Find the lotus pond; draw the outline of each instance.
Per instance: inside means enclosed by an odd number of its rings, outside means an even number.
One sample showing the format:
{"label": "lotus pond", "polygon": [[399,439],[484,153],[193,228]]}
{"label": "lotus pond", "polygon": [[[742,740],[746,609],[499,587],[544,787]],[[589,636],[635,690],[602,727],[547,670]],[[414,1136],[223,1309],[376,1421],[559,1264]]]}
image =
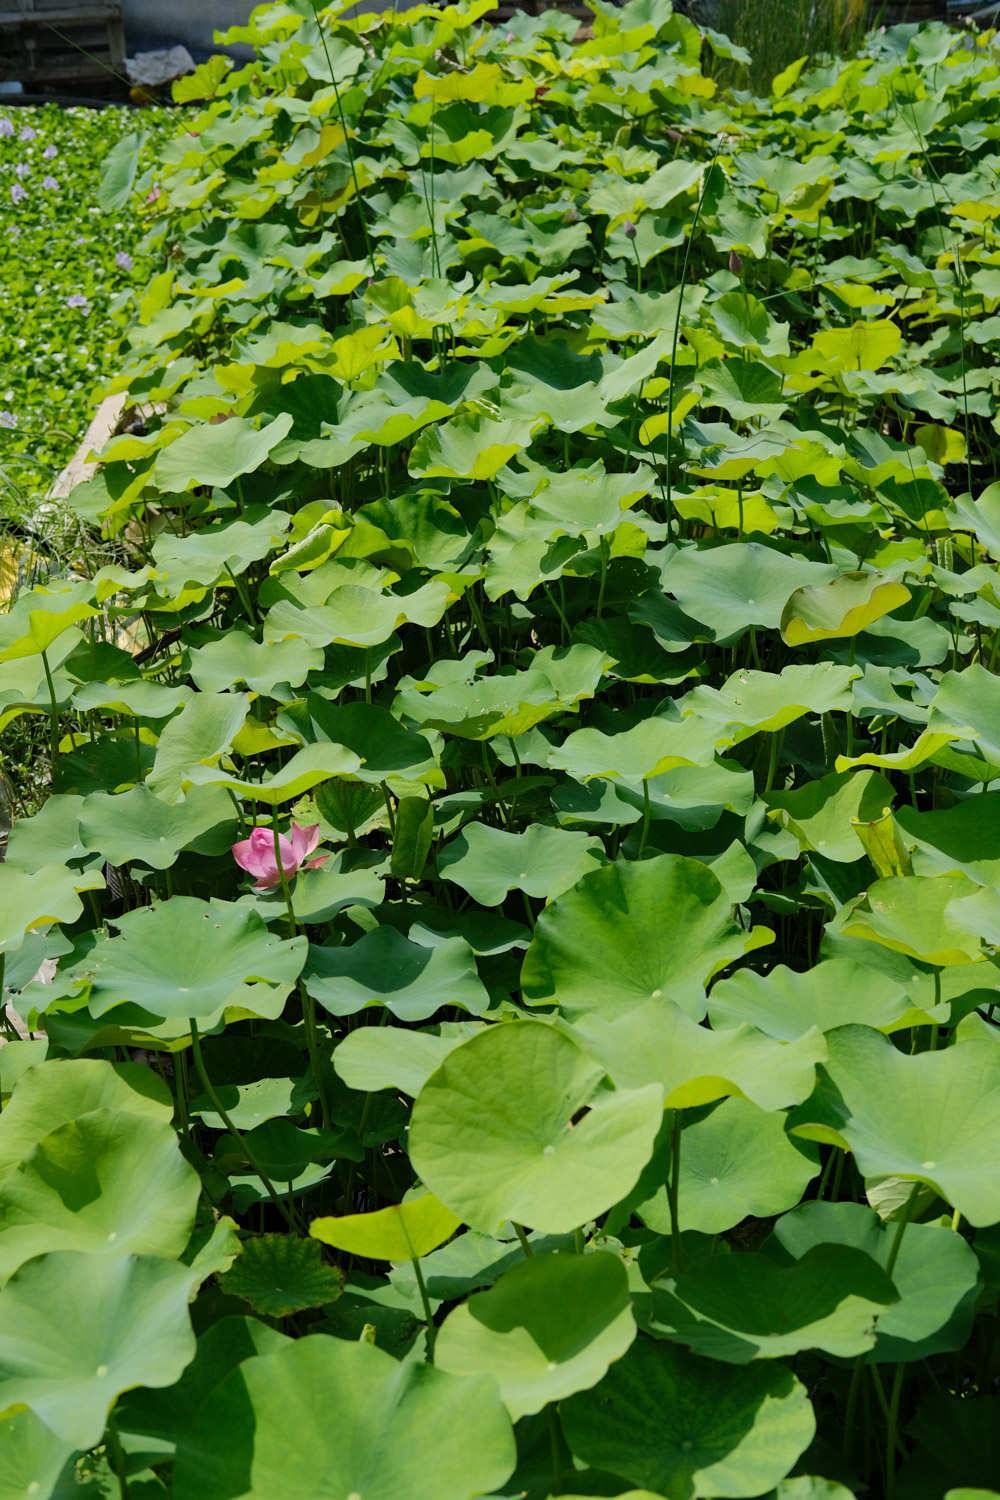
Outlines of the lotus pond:
{"label": "lotus pond", "polygon": [[[348,19],[298,3],[266,5],[236,32],[257,60],[206,64],[183,91],[198,103],[166,146],[119,375],[133,416],[68,503],[101,548],[20,597],[0,623],[0,728],[41,727],[52,795],[13,826],[0,876],[6,1043],[0,1050],[0,1499],[121,1495],[137,1500],[573,1500],[577,1497],[982,1500],[1000,1476],[1000,1042],[994,1018],[1000,945],[1000,504],[995,416],[1000,336],[1000,42],[935,26],[874,33],[852,60],[797,62],[760,98],[739,86],[747,55],[654,0],[592,4],[592,27],[554,11],[490,27],[475,3]],[[122,152],[105,182],[125,194],[133,168]]]}

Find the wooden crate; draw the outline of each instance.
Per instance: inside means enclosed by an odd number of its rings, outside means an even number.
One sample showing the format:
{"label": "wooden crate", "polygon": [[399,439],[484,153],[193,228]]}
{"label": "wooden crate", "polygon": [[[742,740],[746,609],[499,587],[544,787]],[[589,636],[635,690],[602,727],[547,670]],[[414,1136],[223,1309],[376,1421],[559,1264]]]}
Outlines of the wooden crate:
{"label": "wooden crate", "polygon": [[124,75],[124,39],[121,0],[83,0],[83,4],[67,0],[15,0],[0,0],[0,79],[22,81],[27,87],[38,86],[48,87],[95,80],[108,80],[113,74]]}

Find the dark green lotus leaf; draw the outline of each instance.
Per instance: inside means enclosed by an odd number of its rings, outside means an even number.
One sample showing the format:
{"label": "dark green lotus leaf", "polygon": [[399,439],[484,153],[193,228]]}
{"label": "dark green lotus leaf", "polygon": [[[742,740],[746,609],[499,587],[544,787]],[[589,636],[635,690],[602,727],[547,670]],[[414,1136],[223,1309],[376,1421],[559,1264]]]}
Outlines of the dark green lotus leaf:
{"label": "dark green lotus leaf", "polygon": [[257,1312],[265,1316],[280,1317],[335,1301],[343,1290],[343,1274],[324,1260],[321,1246],[317,1240],[297,1238],[287,1234],[265,1234],[244,1240],[241,1254],[219,1283],[224,1291],[245,1301]]}
{"label": "dark green lotus leaf", "polygon": [[842,1358],[853,1358],[874,1348],[879,1317],[899,1299],[896,1289],[882,1267],[866,1251],[841,1243],[817,1244],[789,1265],[780,1265],[758,1252],[716,1256],[674,1277],[664,1277],[653,1283],[649,1306],[639,1313],[646,1332],[687,1345],[695,1352],[726,1363],[743,1364],[751,1360],[779,1358],[815,1348]]}
{"label": "dark green lotus leaf", "polygon": [[408,1145],[414,1168],[425,1185],[471,1227],[492,1235],[508,1218],[552,1234],[574,1229],[607,1209],[630,1191],[649,1157],[662,1117],[662,1095],[658,1085],[610,1093],[600,1088],[605,1071],[570,1039],[542,1022],[527,1021],[490,1026],[452,1051],[424,1084],[413,1108]]}
{"label": "dark green lotus leaf", "polygon": [[478,975],[472,950],[460,936],[438,939],[430,946],[414,941],[385,924],[366,934],[356,943],[333,948],[311,947],[304,983],[309,993],[333,1015],[353,1015],[368,1007],[381,1005],[401,1019],[410,1022],[426,1020],[444,1006],[454,1006],[478,1015],[487,1010],[490,998]]}
{"label": "dark green lotus leaf", "polygon": [[313,693],[308,700],[308,709],[314,730],[320,736],[344,746],[359,757],[361,765],[356,773],[359,779],[380,783],[393,774],[414,781],[426,779],[436,766],[435,756],[426,737],[407,729],[385,709],[376,705],[361,703],[335,705]]}
{"label": "dark green lotus leaf", "polygon": [[523,995],[530,1004],[557,1004],[570,1018],[593,1011],[607,1018],[649,1001],[664,998],[699,1019],[705,1012],[705,991],[711,977],[759,942],[734,922],[731,903],[716,876],[700,861],[669,855],[637,863],[616,862],[593,872],[542,912],[522,968]]}
{"label": "dark green lotus leaf", "polygon": [[[909,1223],[904,1231],[891,1277],[899,1300],[879,1312],[873,1359],[890,1363],[907,1362],[960,1348],[966,1343],[980,1288],[979,1264],[973,1249],[950,1227],[932,1223]],[[765,1250],[799,1259],[820,1246],[847,1246],[857,1248],[886,1268],[899,1225],[884,1222],[864,1204],[816,1202],[805,1203],[779,1219]]]}
{"label": "dark green lotus leaf", "polygon": [[785,1477],[812,1439],[816,1421],[805,1389],[786,1368],[778,1364],[759,1364],[737,1371],[666,1344],[639,1339],[625,1357],[613,1365],[599,1386],[571,1397],[562,1407],[563,1430],[576,1458],[674,1500],[695,1496],[760,1496]]}
{"label": "dark green lotus leaf", "polygon": [[[515,1447],[510,1425],[489,1377],[463,1379],[414,1362],[400,1363],[368,1344],[315,1335],[244,1361],[221,1382],[179,1444],[175,1482],[176,1500],[217,1500],[226,1493],[254,1500],[270,1500],[278,1493],[290,1500],[307,1500],[325,1488],[334,1495],[367,1495],[373,1500],[470,1500],[502,1485],[515,1467]],[[288,1410],[297,1411],[312,1435],[309,1443],[288,1444]]]}
{"label": "dark green lotus leaf", "polygon": [[613,1361],[625,1353],[636,1336],[624,1266],[615,1256],[599,1251],[583,1256],[550,1254],[533,1256],[508,1270],[490,1290],[480,1292],[450,1313],[442,1327],[434,1350],[437,1367],[462,1375],[493,1374],[512,1420],[543,1409],[546,1404],[597,1384]]}
{"label": "dark green lotus leaf", "polygon": [[911,806],[898,808],[895,817],[911,855],[914,874],[928,876],[959,871],[975,881],[990,887],[1000,886],[1000,796],[993,791],[957,803],[953,806],[921,812]]}
{"label": "dark green lotus leaf", "polygon": [[425,680],[403,679],[395,701],[400,711],[419,724],[470,739],[486,739],[499,735],[517,737],[557,713],[573,712],[582,700],[594,694],[608,658],[591,646],[575,645],[564,650],[548,647],[536,652],[528,670],[478,675],[491,658],[483,653],[471,653],[462,660],[439,660],[428,670]]}

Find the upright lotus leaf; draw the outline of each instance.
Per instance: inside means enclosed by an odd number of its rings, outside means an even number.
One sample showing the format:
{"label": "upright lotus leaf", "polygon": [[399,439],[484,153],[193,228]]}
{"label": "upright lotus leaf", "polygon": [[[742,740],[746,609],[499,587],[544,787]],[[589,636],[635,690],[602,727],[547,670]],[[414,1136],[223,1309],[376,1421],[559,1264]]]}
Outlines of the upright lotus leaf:
{"label": "upright lotus leaf", "polygon": [[589,727],[574,731],[548,757],[549,767],[564,770],[577,781],[584,782],[596,777],[637,782],[650,781],[680,767],[713,765],[718,735],[716,726],[711,721],[694,716],[679,718],[665,714],[655,714],[624,730],[609,733]]}
{"label": "upright lotus leaf", "polygon": [[434,836],[434,808],[427,796],[403,796],[397,802],[394,825],[392,831],[392,845],[390,859],[390,872],[398,880],[419,880],[427,862]]}
{"label": "upright lotus leaf", "polygon": [[240,683],[258,694],[272,695],[279,686],[297,687],[324,665],[322,649],[297,639],[259,642],[244,630],[230,629],[224,636],[190,651],[190,675],[202,693],[220,693]]}
{"label": "upright lotus leaf", "polygon": [[[55,1251],[26,1262],[0,1292],[0,1402],[3,1408],[22,1405],[31,1409],[57,1436],[77,1449],[87,1449],[100,1442],[109,1409],[122,1392],[138,1385],[158,1387],[173,1384],[195,1353],[195,1343],[187,1306],[199,1285],[219,1265],[198,1258],[191,1266],[159,1257]],[[220,1245],[231,1237],[230,1221],[220,1223],[213,1238]]]}
{"label": "upright lotus leaf", "polygon": [[970,740],[978,755],[992,766],[1000,766],[1000,689],[996,675],[978,661],[961,671],[950,671],[943,676],[931,704],[928,732],[945,731],[953,725],[959,729],[961,738]]}
{"label": "upright lotus leaf", "polygon": [[974,1225],[990,1225],[1000,1220],[1000,1163],[989,1145],[1000,1125],[1000,1049],[986,1036],[938,1051],[906,1056],[879,1034],[861,1026],[846,1026],[828,1034],[826,1070],[834,1091],[821,1089],[791,1116],[796,1134],[841,1145],[853,1152],[859,1170],[865,1178],[901,1177],[928,1184]]}
{"label": "upright lotus leaf", "polygon": [[845,935],[874,942],[923,962],[939,965],[970,964],[984,960],[982,914],[964,904],[981,892],[983,888],[959,873],[946,875],[889,877],[874,882],[865,894],[838,916],[837,926]]}
{"label": "upright lotus leaf", "polygon": [[438,858],[438,871],[445,879],[456,884],[484,906],[499,906],[512,890],[522,890],[526,895],[545,901],[558,897],[601,862],[602,847],[599,840],[586,834],[533,824],[521,833],[511,833],[488,824],[474,822],[466,825],[457,837],[442,850]]}
{"label": "upright lotus leaf", "polygon": [[893,800],[894,790],[888,779],[874,771],[829,773],[790,791],[771,791],[765,798],[773,821],[793,834],[804,852],[815,852],[838,863],[854,863],[866,852],[853,824],[855,820],[865,822],[877,819]]}
{"label": "upright lotus leaf", "polygon": [[[369,1344],[313,1334],[268,1354],[245,1360],[210,1395],[196,1421],[180,1436],[174,1485],[176,1500],[218,1500],[226,1494],[249,1500],[310,1500],[318,1494],[368,1500],[470,1500],[501,1487],[515,1467],[515,1447],[511,1426],[490,1378],[461,1379],[422,1363],[401,1363]],[[288,1443],[288,1412],[297,1413],[296,1443]]]}
{"label": "upright lotus leaf", "polygon": [[333,1065],[337,1074],[349,1088],[363,1092],[375,1092],[391,1088],[415,1097],[433,1072],[449,1053],[481,1028],[482,1022],[453,1022],[442,1025],[436,1032],[394,1027],[360,1027],[340,1040],[334,1052]]}
{"label": "upright lotus leaf", "polygon": [[0,1500],[21,1500],[25,1497],[52,1497],[60,1494],[60,1479],[74,1455],[74,1446],[60,1438],[26,1406],[12,1408],[0,1415]]}
{"label": "upright lotus leaf", "polygon": [[491,658],[483,653],[470,653],[460,661],[442,659],[432,665],[423,680],[402,679],[395,703],[402,713],[421,725],[473,740],[498,736],[517,737],[555,714],[575,711],[582,700],[594,696],[609,659],[598,648],[577,644],[564,648],[546,647],[536,652],[527,670],[478,675]]}
{"label": "upright lotus leaf", "polygon": [[255,800],[273,808],[295,800],[334,777],[353,777],[361,770],[361,760],[355,753],[342,745],[324,741],[306,745],[268,777],[256,780],[231,774],[207,764],[193,767],[184,779],[184,786],[189,789],[194,786],[219,787]]}
{"label": "upright lotus leaf", "polygon": [[244,723],[249,709],[249,697],[241,694],[201,694],[196,695],[164,728],[157,745],[156,758],[148,782],[149,789],[164,801],[175,804],[181,801],[184,789],[194,780],[197,769],[217,765]]}
{"label": "upright lotus leaf", "polygon": [[403,625],[409,623],[431,628],[439,622],[455,595],[451,584],[440,579],[433,579],[409,594],[397,594],[347,580],[332,591],[325,600],[302,607],[290,600],[281,600],[269,610],[264,623],[264,642],[276,642],[298,639],[317,649],[337,645],[371,649],[381,646]]}
{"label": "upright lotus leaf", "polygon": [[790,1041],[814,1028],[826,1033],[844,1025],[861,1024],[889,1034],[910,1026],[946,1023],[951,1010],[946,1000],[935,1006],[933,979],[901,955],[886,953],[889,962],[881,965],[867,960],[867,954],[855,948],[852,954],[838,954],[800,972],[779,964],[766,975],[744,968],[721,980],[711,990],[708,1006],[712,1026],[725,1027],[746,1023],[773,1037]]}
{"label": "upright lotus leaf", "polygon": [[29,933],[44,929],[56,922],[72,924],[82,915],[84,907],[79,893],[105,889],[105,880],[98,870],[81,871],[54,864],[43,864],[40,868],[29,871],[5,864],[0,865],[0,954],[14,953]]}
{"label": "upright lotus leaf", "polygon": [[310,1235],[328,1245],[366,1259],[393,1262],[417,1259],[429,1254],[451,1237],[463,1222],[430,1193],[424,1193],[380,1210],[334,1217],[330,1216],[314,1219],[309,1226]]}
{"label": "upright lotus leaf", "polygon": [[808,1349],[818,1349],[840,1358],[853,1358],[874,1348],[878,1318],[898,1300],[898,1293],[884,1269],[864,1250],[843,1244],[817,1244],[790,1264],[782,1265],[762,1254],[746,1252],[712,1257],[674,1277],[665,1277],[653,1283],[649,1306],[639,1317],[646,1331],[686,1345],[695,1352],[730,1364],[791,1356]]}
{"label": "upright lotus leaf", "polygon": [[561,1408],[563,1430],[574,1455],[588,1465],[646,1487],[669,1500],[690,1500],[697,1497],[748,1497],[763,1495],[789,1472],[814,1435],[815,1421],[805,1387],[781,1364],[754,1364],[740,1370],[692,1355],[676,1347],[640,1338],[594,1389],[572,1396]]}
{"label": "upright lotus leaf", "polygon": [[599,1251],[585,1255],[537,1254],[508,1270],[491,1289],[478,1293],[450,1313],[441,1328],[434,1351],[437,1367],[462,1376],[493,1375],[512,1420],[540,1411],[548,1404],[598,1384],[612,1362],[626,1353],[636,1334],[625,1269],[618,1257]]}
{"label": "upright lotus leaf", "polygon": [[[786,1132],[784,1116],[760,1109],[746,1100],[736,1097],[724,1100],[708,1116],[684,1127],[681,1138],[678,1209],[681,1229],[710,1234],[722,1233],[749,1217],[766,1218],[794,1207],[819,1171],[818,1152],[793,1141]],[[670,1234],[671,1220],[665,1187],[636,1210],[645,1223],[659,1234]],[[669,1168],[664,1162],[663,1182]]]}
{"label": "upright lotus leaf", "polygon": [[162,534],[152,546],[155,608],[179,609],[202,599],[207,589],[215,586],[236,588],[235,580],[281,545],[292,521],[286,512],[276,508],[262,513],[257,508],[253,513],[255,519],[239,519],[201,528],[179,537],[168,531]]}
{"label": "upright lotus leaf", "polygon": [[[961,1235],[941,1224],[908,1223],[899,1245],[891,1275],[899,1300],[879,1311],[873,1359],[883,1363],[909,1362],[965,1346],[980,1291],[980,1267],[974,1251]],[[869,1207],[853,1202],[806,1202],[779,1219],[765,1249],[774,1259],[794,1257],[796,1263],[819,1247],[848,1246],[861,1251],[886,1268],[898,1230],[897,1223],[883,1223]]]}
{"label": "upright lotus leaf", "polygon": [[170,900],[129,912],[114,921],[118,936],[98,943],[76,973],[89,982],[88,1008],[93,1016],[102,1017],[119,1005],[134,1004],[155,1017],[181,1020],[192,1017],[207,1031],[227,1014],[278,1017],[306,959],[307,943],[304,937],[284,940],[270,933],[259,915],[236,904],[215,900],[207,902],[189,896],[174,896]]}
{"label": "upright lotus leaf", "polygon": [[522,990],[528,1004],[556,1004],[571,1018],[594,1010],[607,1018],[650,1000],[669,1000],[698,1020],[705,1014],[705,990],[711,977],[758,943],[733,921],[731,904],[715,874],[700,861],[665,854],[643,862],[616,862],[590,873],[541,913],[522,970]]}
{"label": "upright lotus leaf", "polygon": [[850,328],[823,330],[814,336],[811,354],[815,366],[829,374],[851,371],[877,370],[898,352],[902,344],[902,333],[895,323],[887,319],[854,323]]}
{"label": "upright lotus leaf", "polygon": [[720,689],[702,685],[693,689],[681,703],[682,712],[713,723],[716,729],[715,742],[719,748],[728,748],[759,732],[775,733],[808,713],[820,714],[851,709],[851,679],[860,675],[858,670],[826,662],[808,666],[786,666],[779,674],[741,670],[728,679]]}
{"label": "upright lotus leaf", "polygon": [[46,651],[63,632],[98,612],[94,602],[94,585],[87,580],[74,583],[59,583],[53,586],[41,586],[19,595],[12,608],[0,618],[0,663],[40,654]]}
{"label": "upright lotus leaf", "polygon": [[218,424],[200,423],[183,432],[157,454],[152,473],[153,480],[160,489],[169,493],[181,493],[200,485],[226,489],[240,476],[253,472],[264,463],[268,455],[290,431],[293,419],[290,413],[282,413],[259,429],[245,417],[229,416]]}
{"label": "upright lotus leaf", "polygon": [[605,1211],[630,1191],[650,1155],[662,1118],[662,1094],[655,1084],[636,1090],[608,1092],[600,1087],[605,1071],[570,1039],[542,1022],[523,1021],[490,1026],[455,1049],[431,1075],[414,1104],[409,1133],[410,1158],[420,1180],[471,1227],[493,1235],[506,1219],[549,1233],[567,1232]]}
{"label": "upright lotus leaf", "polygon": [[153,1070],[131,1063],[114,1064],[102,1059],[50,1060],[22,1075],[11,1098],[0,1114],[0,1180],[27,1161],[42,1140],[62,1126],[81,1121],[95,1112],[114,1117],[137,1116],[169,1125],[173,1107],[169,1089]]}
{"label": "upright lotus leaf", "polygon": [[352,944],[328,948],[312,946],[305,976],[306,989],[331,1015],[353,1015],[370,1006],[381,1005],[402,1020],[412,1022],[426,1020],[445,1006],[454,1006],[479,1016],[489,1007],[489,996],[478,974],[472,949],[461,936],[449,937],[427,945],[412,940],[388,925],[380,925]]}
{"label": "upright lotus leaf", "polygon": [[710,627],[718,641],[728,643],[753,626],[777,630],[786,601],[797,588],[827,582],[836,572],[835,568],[794,556],[757,542],[741,542],[703,549],[691,545],[676,552],[663,567],[663,584],[687,616]]}
{"label": "upright lotus leaf", "polygon": [[167,1119],[101,1108],[64,1123],[41,1138],[29,1156],[0,1179],[0,1283],[28,1259],[52,1250],[75,1250],[106,1254],[131,1253],[178,1258],[189,1240],[200,1191],[199,1175],[181,1154],[175,1131]]}
{"label": "upright lotus leaf", "polygon": [[222,789],[193,787],[181,803],[164,803],[143,783],[121,794],[93,793],[84,800],[80,812],[81,839],[86,848],[100,853],[106,862],[119,868],[137,860],[152,869],[165,869],[173,864],[182,850],[193,847],[198,853],[222,855],[233,842],[236,826],[233,805]]}
{"label": "upright lotus leaf", "polygon": [[409,472],[416,477],[440,476],[484,481],[492,479],[511,458],[528,447],[531,442],[533,430],[542,419],[538,416],[516,419],[494,420],[470,411],[423,431],[412,448]]}
{"label": "upright lotus leaf", "polygon": [[665,1108],[695,1108],[732,1094],[741,1095],[766,1110],[782,1109],[808,1098],[815,1084],[816,1063],[824,1061],[827,1051],[821,1034],[813,1028],[791,1042],[778,1042],[747,1025],[725,1030],[709,1030],[668,1000],[648,1000],[611,1015],[599,1009],[582,1013],[572,1028],[588,1052],[602,1063],[619,1088],[636,1088],[655,1081],[663,1088]]}
{"label": "upright lotus leaf", "polygon": [[308,700],[310,719],[318,735],[345,747],[359,758],[361,763],[356,773],[359,779],[379,784],[388,777],[399,776],[411,781],[425,780],[436,767],[434,752],[425,736],[408,729],[383,707],[368,703],[334,704],[316,694],[311,694]]}
{"label": "upright lotus leaf", "polygon": [[980,884],[994,888],[1000,886],[1000,793],[989,792],[978,794],[951,806],[922,811],[911,806],[900,807],[894,816],[911,857],[914,873],[918,875],[945,874],[958,871]]}
{"label": "upright lotus leaf", "polygon": [[799,588],[789,598],[782,612],[780,626],[783,639],[788,646],[800,646],[823,640],[855,636],[878,620],[906,604],[911,598],[910,590],[903,584],[878,572],[858,571],[844,573],[824,584]]}

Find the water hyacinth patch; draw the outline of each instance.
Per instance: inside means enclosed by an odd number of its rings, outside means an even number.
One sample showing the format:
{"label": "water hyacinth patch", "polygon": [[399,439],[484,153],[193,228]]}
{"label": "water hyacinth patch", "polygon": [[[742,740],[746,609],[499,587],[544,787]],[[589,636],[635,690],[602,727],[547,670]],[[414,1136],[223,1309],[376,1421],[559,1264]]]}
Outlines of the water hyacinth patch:
{"label": "water hyacinth patch", "polygon": [[[995,38],[932,26],[871,34],[855,58],[796,61],[758,98],[743,49],[654,0],[592,6],[593,19],[522,12],[493,30],[478,3],[363,16],[267,5],[226,38],[257,49],[253,63],[218,57],[178,84],[177,136],[153,159],[128,135],[109,154],[101,196],[147,218],[147,244],[116,234],[105,248],[128,322],[116,380],[143,417],[113,436],[69,503],[93,549],[0,614],[0,744],[35,724],[50,793],[36,812],[18,807],[0,871],[0,950],[10,1038],[0,1051],[0,1488],[51,1497],[88,1489],[180,1500],[576,1500],[597,1494],[627,1500],[957,1500],[997,1489],[996,1312],[1000,815],[1000,488],[996,485]],[[84,279],[58,290],[71,325],[90,324],[100,296]],[[0,390],[20,440],[23,401]]]}
{"label": "water hyacinth patch", "polygon": [[[19,411],[18,437],[0,439],[0,526],[31,519],[35,500],[43,497],[76,448],[101,387],[116,371],[115,350],[121,334],[112,307],[124,284],[115,251],[134,252],[146,226],[133,207],[108,214],[99,208],[98,195],[103,158],[118,139],[134,130],[137,117],[142,119],[149,141],[148,155],[167,128],[166,110],[67,108],[48,105],[0,110],[0,188],[7,210],[0,218],[2,272],[0,288],[0,404]],[[87,326],[79,327],[83,303],[70,310],[66,298],[75,294],[86,298]],[[0,599],[6,595],[6,579],[0,585]]]}

